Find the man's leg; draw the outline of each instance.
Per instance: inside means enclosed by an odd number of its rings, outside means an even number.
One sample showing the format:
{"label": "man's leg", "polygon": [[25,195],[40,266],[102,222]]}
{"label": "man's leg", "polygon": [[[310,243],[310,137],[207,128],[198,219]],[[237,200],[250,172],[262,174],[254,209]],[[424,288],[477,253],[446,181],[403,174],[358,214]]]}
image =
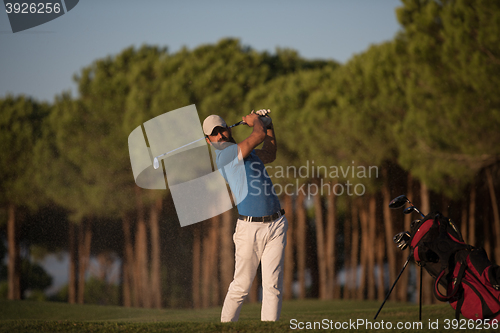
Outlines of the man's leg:
{"label": "man's leg", "polygon": [[262,246],[258,236],[262,230],[262,226],[256,223],[246,222],[239,220],[233,238],[235,245],[235,271],[233,280],[230,285],[223,305],[221,316],[221,322],[234,322],[238,320],[242,304],[245,298],[248,294],[255,276],[260,260],[260,256],[262,252]]}
{"label": "man's leg", "polygon": [[284,264],[284,252],[286,244],[286,237],[288,226],[288,222],[284,216],[278,220],[274,221],[270,229],[268,241],[265,246],[261,259],[262,275],[263,299],[262,303],[261,316],[261,321],[276,321],[279,319],[282,305],[283,282]]}

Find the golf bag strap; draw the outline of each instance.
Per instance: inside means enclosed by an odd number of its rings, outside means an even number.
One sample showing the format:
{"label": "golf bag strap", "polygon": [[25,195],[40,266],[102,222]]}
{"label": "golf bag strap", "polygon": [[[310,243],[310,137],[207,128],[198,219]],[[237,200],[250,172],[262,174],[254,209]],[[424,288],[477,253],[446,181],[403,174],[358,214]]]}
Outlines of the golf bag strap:
{"label": "golf bag strap", "polygon": [[434,294],[437,299],[443,302],[447,302],[448,301],[455,296],[459,289],[465,272],[466,266],[465,264],[460,263],[460,268],[456,278],[456,281],[454,285],[453,289],[449,295],[443,295],[439,290],[439,283],[441,279],[444,275],[446,271],[447,270],[443,270],[436,279],[435,281],[434,288]]}

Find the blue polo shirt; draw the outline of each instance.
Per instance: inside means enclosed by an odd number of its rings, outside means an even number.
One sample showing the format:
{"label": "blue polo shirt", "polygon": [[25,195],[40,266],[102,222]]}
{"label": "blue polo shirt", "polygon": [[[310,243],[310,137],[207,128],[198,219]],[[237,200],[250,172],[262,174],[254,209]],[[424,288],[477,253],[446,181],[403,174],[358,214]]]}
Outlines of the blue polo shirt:
{"label": "blue polo shirt", "polygon": [[257,217],[271,215],[277,212],[281,209],[278,197],[274,191],[272,182],[265,168],[264,164],[256,154],[254,149],[243,161],[238,157],[238,148],[236,144],[232,144],[221,150],[216,150],[216,163],[219,170],[230,187],[234,195],[239,214],[249,216]]}

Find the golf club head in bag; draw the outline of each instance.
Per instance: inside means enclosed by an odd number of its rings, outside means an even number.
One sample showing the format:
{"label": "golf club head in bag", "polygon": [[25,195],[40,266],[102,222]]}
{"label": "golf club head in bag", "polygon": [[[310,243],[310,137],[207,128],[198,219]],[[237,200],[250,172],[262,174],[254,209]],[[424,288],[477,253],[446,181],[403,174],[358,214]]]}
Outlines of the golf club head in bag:
{"label": "golf club head in bag", "polygon": [[409,247],[409,242],[411,238],[411,236],[409,232],[400,232],[394,236],[393,241],[400,249],[400,250],[404,250]]}
{"label": "golf club head in bag", "polygon": [[389,204],[389,208],[394,209],[402,208],[406,203],[410,203],[410,207],[409,207],[404,210],[404,214],[408,214],[414,212],[418,212],[423,218],[425,215],[421,213],[419,209],[408,199],[406,195],[400,195],[392,200]]}
{"label": "golf club head in bag", "polygon": [[407,203],[409,202],[408,198],[404,195],[401,195],[397,197],[391,200],[391,201],[389,204],[389,208],[393,209],[397,209],[402,207]]}

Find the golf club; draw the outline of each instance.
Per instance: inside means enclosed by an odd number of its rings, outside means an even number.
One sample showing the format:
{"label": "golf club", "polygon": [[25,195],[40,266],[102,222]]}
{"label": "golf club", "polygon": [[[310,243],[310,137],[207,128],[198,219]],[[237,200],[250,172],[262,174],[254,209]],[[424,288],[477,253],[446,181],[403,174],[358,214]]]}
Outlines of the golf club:
{"label": "golf club", "polygon": [[[185,147],[206,138],[206,136],[203,137],[198,139],[184,145],[180,147],[174,149],[170,151],[159,155],[155,157],[153,161],[153,165],[154,169],[158,169],[159,167],[159,159],[166,155]],[[245,124],[245,122],[244,121],[240,121],[228,127],[231,128],[237,126],[241,124]]]}
{"label": "golf club", "polygon": [[408,208],[404,209],[403,213],[405,214],[409,214],[415,211],[415,207],[413,206],[409,206],[411,207],[406,207]]}
{"label": "golf club", "polygon": [[411,236],[409,232],[400,232],[393,237],[393,242],[396,243],[401,250],[405,250],[408,247]]}
{"label": "golf club", "polygon": [[418,213],[423,217],[425,217],[425,215],[420,212],[417,207],[415,207],[409,199],[404,195],[400,195],[392,200],[389,204],[390,209],[397,209],[403,207],[406,203],[410,203],[408,204],[412,205],[404,210],[404,214],[408,214],[414,211]]}
{"label": "golf club", "polygon": [[404,195],[401,195],[397,197],[391,200],[391,201],[389,204],[389,208],[393,209],[397,209],[402,207],[408,202],[410,202],[408,198]]}
{"label": "golf club", "polygon": [[408,208],[413,208],[410,210],[407,211],[409,212],[405,212],[403,213],[408,214],[414,211],[420,214],[422,217],[423,218],[426,216],[422,213],[412,204],[412,206]]}

